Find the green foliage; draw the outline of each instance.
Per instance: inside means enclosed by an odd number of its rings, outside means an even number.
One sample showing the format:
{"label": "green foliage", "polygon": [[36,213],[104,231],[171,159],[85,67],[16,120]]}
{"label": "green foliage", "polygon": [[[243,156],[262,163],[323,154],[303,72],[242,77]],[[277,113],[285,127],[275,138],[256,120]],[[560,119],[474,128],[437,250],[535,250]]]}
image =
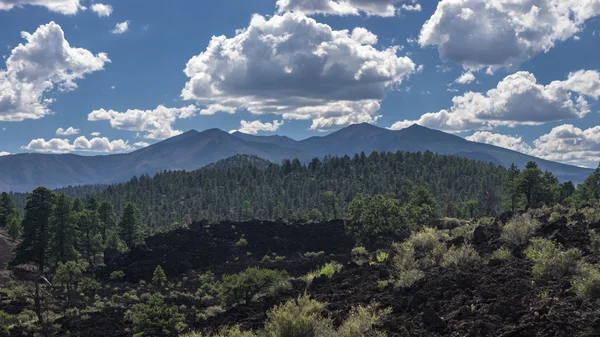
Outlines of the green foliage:
{"label": "green foliage", "polygon": [[267,320],[265,324],[265,337],[276,337],[333,336],[333,329],[331,320],[323,317],[321,313],[325,307],[325,304],[311,299],[305,295],[295,300],[291,300],[283,304],[276,306],[267,313]]}
{"label": "green foliage", "polygon": [[185,327],[183,314],[179,313],[177,306],[168,306],[160,295],[156,294],[150,297],[148,301],[134,305],[131,310],[130,317],[133,323],[134,336],[169,336],[174,335],[182,331]]}
{"label": "green foliage", "polygon": [[159,264],[155,269],[153,273],[152,283],[156,286],[163,286],[167,283],[167,278],[162,267]]}
{"label": "green foliage", "polygon": [[248,241],[244,238],[242,238],[244,237],[240,238],[238,242],[236,244],[237,247],[246,247],[248,245]]}
{"label": "green foliage", "polygon": [[0,196],[0,228],[8,227],[10,223],[11,219],[18,217],[18,212],[16,207],[11,196],[4,191]]}
{"label": "green foliage", "polygon": [[15,251],[15,257],[11,262],[12,266],[31,262],[37,263],[39,271],[43,271],[46,261],[46,254],[48,245],[49,235],[48,230],[50,217],[54,203],[55,195],[52,191],[41,187],[34,190],[27,198],[27,204],[25,210],[25,216],[22,222],[23,230],[22,240],[17,247]]}
{"label": "green foliage", "polygon": [[15,318],[11,315],[1,310],[0,311],[0,336],[10,336],[10,331],[13,327],[15,320]]}
{"label": "green foliage", "polygon": [[594,230],[589,230],[588,233],[589,233],[590,241],[590,249],[595,253],[599,253],[600,251],[600,233],[599,233]]}
{"label": "green foliage", "polygon": [[132,203],[128,203],[125,207],[119,224],[120,230],[120,237],[129,249],[130,249],[141,240],[141,232],[140,215],[140,211]]}
{"label": "green foliage", "polygon": [[600,201],[600,165],[591,175],[587,177],[583,184],[578,187],[573,196],[573,203],[578,204]]}
{"label": "green foliage", "polygon": [[533,270],[533,276],[537,278],[559,278],[572,275],[577,271],[578,262],[581,257],[581,252],[577,249],[570,249],[566,251],[562,251],[562,247],[558,244],[550,240],[542,238],[533,238],[530,245],[525,251],[525,256],[534,263]]}
{"label": "green foliage", "polygon": [[199,313],[198,313],[197,318],[200,322],[207,319],[218,315],[225,312],[225,310],[220,306],[210,306],[205,309]]}
{"label": "green foliage", "polygon": [[53,283],[62,285],[65,289],[67,293],[67,301],[70,305],[71,301],[71,292],[74,283],[78,281],[81,277],[83,270],[82,265],[75,261],[69,261],[64,264],[60,261],[53,279]]}
{"label": "green foliage", "polygon": [[384,263],[389,257],[389,253],[382,251],[381,251],[376,254],[376,261],[381,264],[382,263]]}
{"label": "green foliage", "polygon": [[534,219],[528,214],[523,215],[514,218],[510,221],[502,228],[501,239],[507,244],[512,246],[516,246],[521,245],[527,243],[536,230],[541,227],[541,223],[538,220]]}
{"label": "green foliage", "polygon": [[480,262],[480,256],[470,244],[464,244],[458,247],[453,246],[449,249],[446,252],[443,256],[443,261],[442,259],[441,265],[445,267],[454,266],[461,266],[472,265]]}
{"label": "green foliage", "polygon": [[333,219],[337,219],[337,214],[336,201],[337,197],[335,193],[330,191],[326,191],[321,194],[321,199],[324,204],[332,210]]}
{"label": "green foliage", "polygon": [[571,282],[574,290],[579,297],[590,299],[595,299],[600,298],[600,270],[597,265],[593,265],[585,263],[583,263],[580,267],[578,274],[575,276]]}
{"label": "green foliage", "polygon": [[72,210],[72,205],[69,199],[62,193],[58,198],[52,211],[49,224],[50,236],[49,247],[48,252],[50,260],[54,263],[64,263],[68,261],[72,261],[77,259],[79,254],[75,247],[77,239],[77,226],[73,217]]}
{"label": "green foliage", "polygon": [[10,237],[14,240],[18,239],[21,237],[23,230],[20,219],[16,217],[13,217],[10,221],[8,225],[8,233]]}
{"label": "green foliage", "polygon": [[345,225],[347,233],[353,237],[359,243],[365,243],[376,244],[386,242],[397,236],[407,236],[410,232],[411,228],[403,210],[398,204],[398,200],[388,196],[378,195],[374,196],[358,195],[350,204],[345,217]]}
{"label": "green foliage", "polygon": [[357,246],[359,247],[354,247],[351,252],[352,257],[354,262],[359,265],[361,265],[367,261],[369,260],[369,253],[366,248],[362,246]]}
{"label": "green foliage", "polygon": [[436,228],[425,227],[420,231],[414,234],[407,240],[412,246],[416,250],[423,253],[427,253],[432,251],[444,241],[447,241],[450,237],[447,231],[435,229]]}
{"label": "green foliage", "polygon": [[309,273],[305,277],[305,279],[309,285],[315,278],[319,278],[323,276],[329,278],[330,278],[336,273],[340,272],[343,267],[340,263],[334,261],[324,265],[318,269]]}
{"label": "green foliage", "polygon": [[344,337],[384,337],[388,335],[381,331],[377,331],[375,328],[376,323],[386,316],[390,315],[392,311],[390,307],[380,311],[376,305],[370,306],[360,306],[353,308],[347,318],[338,329],[337,336]]}
{"label": "green foliage", "polygon": [[321,251],[317,252],[306,252],[304,253],[304,257],[310,258],[314,258],[319,257],[324,255],[325,253],[324,251]]}
{"label": "green foliage", "polygon": [[511,258],[512,258],[512,252],[508,249],[504,247],[502,247],[495,251],[491,254],[491,258],[499,260],[507,260]]}
{"label": "green foliage", "polygon": [[253,299],[257,299],[264,296],[272,296],[282,290],[290,287],[288,272],[275,270],[256,268],[247,268],[246,270],[237,274],[223,275],[219,293],[223,305],[230,306],[238,303],[245,304],[250,303]]}
{"label": "green foliage", "polygon": [[407,288],[413,285],[415,282],[424,277],[424,272],[420,270],[419,265],[415,257],[415,249],[413,244],[409,241],[401,244],[394,244],[395,253],[394,260],[394,268],[395,272],[394,276],[395,282],[397,287]]}
{"label": "green foliage", "polygon": [[120,280],[124,278],[125,274],[123,271],[119,270],[117,271],[115,271],[111,272],[110,277],[111,280]]}
{"label": "green foliage", "polygon": [[474,231],[479,225],[477,224],[465,224],[463,225],[455,228],[451,230],[450,231],[450,235],[455,238],[460,237],[468,241],[472,240]]}

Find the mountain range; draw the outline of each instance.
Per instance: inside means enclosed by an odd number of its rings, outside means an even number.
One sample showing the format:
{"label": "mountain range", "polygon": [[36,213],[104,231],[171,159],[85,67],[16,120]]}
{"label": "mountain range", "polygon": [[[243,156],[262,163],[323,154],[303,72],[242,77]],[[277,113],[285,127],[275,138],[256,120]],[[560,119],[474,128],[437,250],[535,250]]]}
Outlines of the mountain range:
{"label": "mountain range", "polygon": [[98,156],[83,156],[72,154],[50,154],[24,153],[0,157],[0,191],[26,192],[40,186],[51,188],[89,184],[107,184],[125,181],[136,175],[151,174],[164,170],[193,170],[238,154],[252,155],[274,162],[296,158],[306,163],[315,157],[353,155],[360,152],[389,151],[423,152],[427,150],[437,153],[455,155],[505,166],[514,163],[521,168],[529,161],[536,161],[541,169],[553,172],[561,181],[570,180],[576,183],[582,182],[593,170],[545,160],[496,146],[469,141],[461,137],[416,125],[400,130],[394,131],[364,123],[350,126],[325,136],[317,136],[298,141],[284,136],[258,136],[235,132],[231,134],[218,129],[211,129],[200,132],[193,130],[130,153]]}

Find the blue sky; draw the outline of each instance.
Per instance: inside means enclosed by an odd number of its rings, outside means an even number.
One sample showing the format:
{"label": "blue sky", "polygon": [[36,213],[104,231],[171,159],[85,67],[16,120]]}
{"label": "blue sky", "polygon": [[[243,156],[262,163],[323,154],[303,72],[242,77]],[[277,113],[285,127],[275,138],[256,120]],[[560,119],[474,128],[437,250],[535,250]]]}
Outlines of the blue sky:
{"label": "blue sky", "polygon": [[382,127],[400,129],[414,123],[556,161],[594,168],[600,160],[600,129],[599,124],[600,71],[600,0],[583,2],[575,0],[499,0],[487,7],[484,0],[455,1],[371,0],[222,0],[217,2],[182,0],[171,2],[151,0],[104,1],[72,0],[0,0],[0,154],[27,152],[102,154],[130,151],[192,129],[219,128],[263,135],[281,134],[300,139],[331,132],[356,122],[369,122]]}

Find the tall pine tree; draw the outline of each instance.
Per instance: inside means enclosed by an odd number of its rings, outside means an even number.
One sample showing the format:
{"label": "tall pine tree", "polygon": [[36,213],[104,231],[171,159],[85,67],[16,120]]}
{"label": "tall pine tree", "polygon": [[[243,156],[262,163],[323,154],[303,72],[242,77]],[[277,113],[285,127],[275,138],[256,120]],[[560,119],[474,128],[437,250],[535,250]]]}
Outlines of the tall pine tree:
{"label": "tall pine tree", "polygon": [[102,238],[102,243],[105,247],[107,240],[108,235],[109,237],[110,232],[114,230],[115,224],[115,215],[112,204],[108,202],[104,201],[98,206],[98,212],[100,223],[100,230]]}
{"label": "tall pine tree", "polygon": [[0,227],[7,227],[10,223],[12,217],[18,216],[17,210],[12,199],[10,195],[4,192],[0,196]]}
{"label": "tall pine tree", "polygon": [[58,198],[55,206],[51,215],[49,226],[50,231],[49,252],[49,258],[54,264],[63,263],[77,259],[78,253],[75,248],[77,237],[77,226],[72,211],[72,205],[69,199],[62,193]]}
{"label": "tall pine tree", "polygon": [[120,236],[130,250],[138,241],[141,235],[141,228],[139,216],[139,211],[133,204],[129,203],[124,208],[120,223]]}

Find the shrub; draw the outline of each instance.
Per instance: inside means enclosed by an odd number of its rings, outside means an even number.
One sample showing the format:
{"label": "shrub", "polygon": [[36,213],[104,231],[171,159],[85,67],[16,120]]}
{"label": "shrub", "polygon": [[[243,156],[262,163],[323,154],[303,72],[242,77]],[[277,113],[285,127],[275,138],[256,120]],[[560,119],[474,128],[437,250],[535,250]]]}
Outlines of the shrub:
{"label": "shrub", "polygon": [[389,257],[389,253],[382,251],[381,251],[377,253],[376,258],[377,262],[380,263],[380,264],[385,262]]}
{"label": "shrub", "polygon": [[82,291],[87,291],[94,292],[101,289],[101,284],[97,281],[92,278],[88,277],[83,277],[85,278],[82,278],[78,285],[79,289]]}
{"label": "shrub", "polygon": [[315,278],[317,278],[324,276],[331,278],[335,273],[340,272],[343,266],[339,263],[334,261],[324,265],[319,269],[315,271],[308,273],[305,277],[306,280],[309,285]]}
{"label": "shrub", "polygon": [[479,225],[475,224],[466,224],[461,226],[460,226],[450,230],[450,235],[453,237],[459,237],[463,238],[467,240],[471,240],[476,227]]}
{"label": "shrub", "polygon": [[480,262],[480,256],[470,244],[464,244],[459,247],[453,246],[445,253],[442,260],[441,265],[445,267],[452,266],[463,266]]}
{"label": "shrub", "polygon": [[596,266],[589,264],[585,263],[580,266],[579,274],[575,276],[571,282],[574,290],[579,297],[586,298],[590,298],[595,299],[600,297],[600,269]]}
{"label": "shrub", "polygon": [[153,273],[152,283],[156,286],[163,286],[167,283],[167,278],[162,267],[159,264],[155,269]]}
{"label": "shrub", "polygon": [[131,319],[133,323],[134,336],[165,336],[177,334],[185,328],[184,319],[184,315],[179,313],[177,306],[168,306],[160,295],[155,294],[146,302],[134,305],[131,310]]}
{"label": "shrub", "polygon": [[552,224],[558,222],[560,220],[561,216],[558,212],[552,212],[549,217],[548,220],[548,222]]}
{"label": "shrub", "polygon": [[325,253],[324,251],[321,251],[317,252],[308,252],[304,253],[304,257],[310,258],[314,258],[319,257],[324,255]]}
{"label": "shrub", "polygon": [[0,311],[0,336],[10,336],[10,331],[13,327],[15,320],[13,316],[1,310]]}
{"label": "shrub", "polygon": [[240,238],[238,242],[236,244],[237,247],[246,247],[248,245],[248,241],[244,238],[242,238],[244,237]]}
{"label": "shrub", "polygon": [[268,263],[272,262],[271,257],[269,255],[265,255],[261,260],[262,263]]}
{"label": "shrub", "polygon": [[424,273],[419,269],[419,265],[415,259],[415,251],[413,246],[409,241],[402,244],[394,244],[395,251],[394,262],[394,267],[395,273],[394,278],[396,282],[396,286],[406,288],[412,286],[415,282],[424,277]]}
{"label": "shrub", "polygon": [[369,254],[366,248],[362,246],[360,246],[352,249],[351,253],[353,260],[356,264],[361,265],[365,262],[368,261]]}
{"label": "shrub", "polygon": [[493,259],[502,260],[507,260],[511,258],[512,256],[512,252],[508,249],[504,247],[502,247],[492,253],[491,256]]}
{"label": "shrub", "polygon": [[211,317],[213,317],[226,311],[220,306],[210,306],[205,309],[197,315],[197,319],[201,321],[205,320]]}
{"label": "shrub", "polygon": [[526,214],[522,215],[523,216],[516,217],[509,222],[502,228],[501,239],[506,243],[510,245],[515,246],[521,245],[527,243],[530,238],[541,225],[539,221]]}
{"label": "shrub", "polygon": [[110,279],[113,280],[120,280],[124,278],[125,274],[124,272],[119,270],[120,271],[113,271],[110,275]]}
{"label": "shrub", "polygon": [[237,274],[227,275],[223,275],[219,292],[223,305],[230,306],[237,303],[248,304],[254,299],[264,296],[272,296],[282,290],[290,287],[289,277],[287,272],[267,269],[255,268],[249,268],[244,271]]}
{"label": "shrub", "polygon": [[600,234],[594,230],[589,230],[590,244],[590,249],[595,253],[596,253],[600,252]]}
{"label": "shrub", "polygon": [[412,245],[416,251],[419,251],[425,253],[432,251],[435,247],[441,244],[441,242],[448,240],[449,238],[448,232],[444,230],[439,230],[432,228],[427,227],[419,232],[413,234],[408,240]]}
{"label": "shrub", "polygon": [[283,304],[276,306],[267,313],[267,319],[265,323],[265,337],[291,337],[314,336],[335,336],[331,320],[324,318],[321,314],[326,304],[311,299],[305,295],[295,300],[291,300]]}
{"label": "shrub", "polygon": [[379,311],[376,305],[372,305],[366,307],[360,306],[352,309],[348,317],[339,328],[336,336],[345,337],[385,337],[386,333],[375,330],[375,324],[383,318],[392,312],[391,308],[387,308]]}
{"label": "shrub", "polygon": [[600,209],[599,209],[595,207],[587,207],[580,210],[583,215],[587,223],[590,224],[600,222]]}
{"label": "shrub", "polygon": [[531,239],[531,245],[525,251],[525,255],[534,263],[533,270],[533,276],[537,278],[542,278],[546,277],[553,278],[558,278],[576,273],[578,261],[581,256],[581,252],[577,249],[570,249],[566,251],[561,251],[561,246],[548,239],[538,238]]}

